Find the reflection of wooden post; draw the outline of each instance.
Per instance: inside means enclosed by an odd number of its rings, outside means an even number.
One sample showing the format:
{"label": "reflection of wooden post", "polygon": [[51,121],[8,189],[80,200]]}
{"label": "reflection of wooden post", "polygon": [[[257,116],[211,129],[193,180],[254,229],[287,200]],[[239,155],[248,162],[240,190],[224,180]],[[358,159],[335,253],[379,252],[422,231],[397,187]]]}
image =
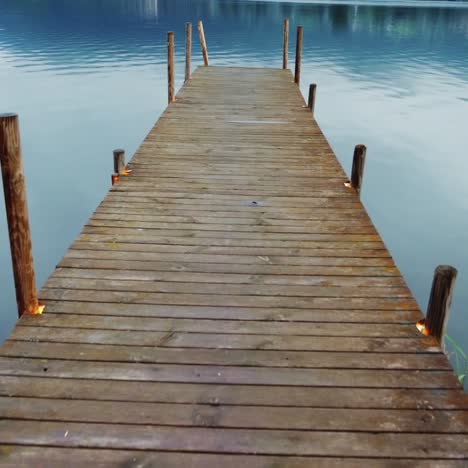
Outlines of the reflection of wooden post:
{"label": "reflection of wooden post", "polygon": [[192,38],[192,24],[190,23],[186,23],[186,27],[185,50],[185,82],[189,80],[191,73],[191,60]]}
{"label": "reflection of wooden post", "polygon": [[360,194],[362,185],[364,169],[366,153],[366,146],[361,144],[355,146],[353,161],[351,177],[351,186],[355,189],[358,194]]}
{"label": "reflection of wooden post", "polygon": [[35,314],[41,312],[38,302],[37,295],[32,250],[25,182],[22,160],[18,118],[17,114],[0,114],[0,162],[2,174],[9,234],[18,311],[19,317],[23,314]]}
{"label": "reflection of wooden post", "polygon": [[287,69],[288,65],[288,50],[289,30],[289,19],[285,19],[284,21],[283,32],[283,69]]}
{"label": "reflection of wooden post", "polygon": [[198,21],[198,28],[200,40],[203,56],[204,61],[204,65],[207,66],[209,65],[208,55],[205,38],[203,25],[202,20]]}
{"label": "reflection of wooden post", "polygon": [[119,174],[121,174],[125,169],[125,151],[122,149],[117,149],[113,151],[114,163],[114,173]]}
{"label": "reflection of wooden post", "polygon": [[445,334],[445,330],[452,298],[453,290],[457,274],[457,271],[454,267],[445,265],[439,265],[435,270],[425,322],[425,326],[430,335],[434,337],[441,342]]}
{"label": "reflection of wooden post", "polygon": [[174,65],[174,32],[168,32],[167,37],[167,48],[168,58],[167,56],[168,64],[168,104],[174,102],[175,90]]}
{"label": "reflection of wooden post", "polygon": [[317,85],[315,84],[310,84],[309,90],[308,105],[309,108],[311,112],[312,116],[314,116],[315,100],[316,95],[316,91]]}
{"label": "reflection of wooden post", "polygon": [[302,26],[298,26],[297,31],[296,51],[295,70],[295,82],[299,87],[300,83],[301,64],[302,52],[303,32],[303,28]]}

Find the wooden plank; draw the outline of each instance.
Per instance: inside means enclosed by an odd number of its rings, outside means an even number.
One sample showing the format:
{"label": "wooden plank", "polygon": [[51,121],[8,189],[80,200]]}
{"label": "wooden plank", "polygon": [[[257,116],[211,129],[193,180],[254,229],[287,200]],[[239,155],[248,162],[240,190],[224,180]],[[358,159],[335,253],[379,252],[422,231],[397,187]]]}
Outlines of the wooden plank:
{"label": "wooden plank", "polygon": [[252,321],[226,320],[220,319],[214,320],[206,319],[198,321],[191,319],[168,319],[152,317],[116,317],[76,315],[68,314],[55,314],[49,313],[41,317],[26,317],[21,322],[21,326],[50,327],[67,327],[71,322],[75,328],[118,330],[167,331],[180,331],[196,333],[204,333],[267,334],[285,336],[289,335],[300,336],[348,336],[412,338],[422,338],[414,324],[382,324],[377,328],[375,324],[359,323],[345,323],[347,324],[308,322],[278,322],[270,321],[266,322]]}
{"label": "wooden plank", "polygon": [[243,406],[291,407],[306,408],[335,408],[441,410],[468,410],[468,402],[461,389],[392,389],[378,388],[269,386],[266,392],[264,386],[248,385],[236,385],[135,381],[119,381],[117,386],[104,379],[89,379],[17,376],[4,376],[0,380],[0,395],[12,397],[35,397],[56,399],[110,401],[125,401],[159,403]]}
{"label": "wooden plank", "polygon": [[311,432],[270,430],[191,428],[152,426],[71,423],[67,422],[45,422],[10,420],[2,420],[0,424],[0,443],[5,444],[15,443],[72,447],[119,448],[129,449],[222,453],[322,456],[334,452],[336,456],[395,457],[403,457],[464,459],[468,450],[468,438],[463,434],[419,434],[334,432],[316,431]]}
{"label": "wooden plank", "polygon": [[52,276],[55,278],[68,278],[91,279],[146,281],[193,283],[226,284],[232,285],[237,284],[249,285],[254,284],[283,286],[290,285],[296,286],[300,285],[310,287],[314,286],[331,287],[366,287],[370,288],[385,287],[405,287],[404,283],[400,277],[389,276],[377,277],[355,276],[335,276],[265,275],[258,278],[252,275],[226,273],[222,274],[189,272],[191,273],[166,271],[118,270],[80,268],[68,268],[58,267]]}
{"label": "wooden plank", "polygon": [[248,308],[219,306],[221,307],[162,305],[107,303],[103,302],[99,303],[74,301],[46,301],[47,313],[53,313],[116,316],[151,317],[206,319],[216,319],[288,322],[315,322],[346,323],[350,322],[373,323],[400,323],[413,324],[420,320],[422,315],[418,310],[338,310],[279,308]]}
{"label": "wooden plank", "polygon": [[217,284],[205,283],[182,282],[140,281],[132,280],[73,278],[51,276],[43,288],[62,289],[83,289],[109,291],[123,291],[178,294],[220,295],[245,296],[263,296],[272,300],[277,297],[279,301],[286,296],[291,303],[298,298],[311,297],[369,297],[373,298],[384,297],[405,298],[412,297],[408,289],[401,287],[387,287],[383,286],[376,288],[361,287],[359,288],[343,286],[326,286],[298,285],[290,284],[286,286],[280,285],[271,285],[255,284],[254,280],[251,284],[223,284],[222,291]]}
{"label": "wooden plank", "polygon": [[[19,464],[23,466],[34,466],[43,467],[68,465],[71,460],[78,460],[85,466],[96,464],[106,466],[159,466],[167,468],[178,468],[183,465],[192,468],[205,468],[209,466],[222,466],[226,468],[237,468],[241,466],[248,468],[266,468],[286,466],[292,468],[332,468],[343,467],[345,463],[347,468],[360,468],[364,466],[371,466],[377,468],[386,468],[390,465],[388,460],[372,458],[339,458],[325,457],[255,456],[232,454],[209,454],[172,452],[117,450],[99,450],[36,446],[21,446],[5,445],[0,448],[0,460],[2,466],[15,467]],[[410,466],[417,468],[461,468],[465,466],[465,460],[438,460],[432,459],[420,460],[399,458],[391,461],[392,468],[400,468]]]}
{"label": "wooden plank", "polygon": [[254,297],[247,296],[188,294],[171,294],[143,292],[117,291],[105,291],[70,289],[55,289],[43,288],[39,294],[42,301],[51,300],[97,302],[110,302],[134,304],[176,305],[199,306],[213,306],[261,308],[325,309],[357,309],[388,310],[417,310],[417,305],[414,299],[387,297],[382,298],[330,297],[295,298],[294,302],[287,298],[258,296]]}
{"label": "wooden plank", "polygon": [[59,342],[102,344],[108,344],[136,346],[155,346],[169,348],[230,349],[257,350],[308,351],[398,353],[403,349],[411,350],[411,353],[440,353],[440,348],[437,342],[432,338],[418,338],[365,337],[347,336],[345,340],[342,336],[322,336],[318,335],[306,336],[291,336],[262,334],[215,333],[177,332],[170,330],[159,331],[151,330],[109,330],[100,328],[46,327],[39,327],[18,325],[10,336],[16,340]]}
{"label": "wooden plank", "polygon": [[0,415],[1,419],[63,421],[114,424],[129,424],[153,426],[166,426],[232,428],[319,431],[373,431],[393,433],[440,433],[463,434],[468,432],[468,411],[442,411],[432,412],[425,410],[379,410],[323,408],[299,408],[207,405],[118,402],[59,399],[16,398],[13,402],[8,398],[0,397]]}
{"label": "wooden plank", "polygon": [[82,344],[78,347],[71,347],[70,343],[77,343],[77,339],[71,336],[59,343],[53,343],[47,336],[37,337],[33,343],[25,341],[13,341],[22,337],[14,332],[9,340],[5,342],[0,354],[6,357],[17,357],[51,359],[59,356],[63,359],[90,361],[190,364],[236,366],[309,368],[372,369],[450,370],[451,368],[443,353],[412,353],[358,353],[286,351],[244,350],[194,349],[189,351],[185,348],[166,348],[145,346],[133,347],[120,344],[116,345],[94,344]]}
{"label": "wooden plank", "polygon": [[194,383],[217,384],[268,385],[312,386],[335,387],[402,388],[423,388],[460,389],[459,384],[451,371],[390,370],[344,369],[331,373],[328,369],[308,369],[306,373],[303,369],[253,367],[162,364],[122,363],[70,361],[57,359],[37,359],[0,357],[0,375],[33,376],[42,376],[47,375],[52,377],[69,378],[102,379],[110,380]]}

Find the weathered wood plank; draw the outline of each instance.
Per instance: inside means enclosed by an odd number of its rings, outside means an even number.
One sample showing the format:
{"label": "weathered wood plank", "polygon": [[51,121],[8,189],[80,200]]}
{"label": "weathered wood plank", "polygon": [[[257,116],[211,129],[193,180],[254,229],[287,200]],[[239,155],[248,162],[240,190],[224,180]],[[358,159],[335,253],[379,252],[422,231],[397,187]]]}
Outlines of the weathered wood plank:
{"label": "weathered wood plank", "polygon": [[0,450],[0,460],[2,466],[15,467],[19,465],[44,467],[69,465],[70,460],[79,460],[85,466],[94,465],[135,467],[142,466],[159,466],[167,468],[179,468],[183,466],[194,468],[205,468],[209,466],[222,466],[226,468],[237,468],[241,466],[248,468],[269,468],[273,467],[308,468],[358,468],[365,466],[371,466],[377,468],[388,468],[390,462],[392,468],[401,468],[409,466],[416,468],[461,468],[465,466],[465,460],[438,460],[432,459],[420,460],[403,458],[388,460],[372,458],[350,458],[310,457],[270,456],[223,454],[206,454],[194,453],[118,450],[97,450],[56,447],[32,446],[20,446],[4,445]]}
{"label": "weathered wood plank", "polygon": [[0,443],[6,444],[14,443],[73,447],[118,448],[130,449],[196,452],[286,455],[301,455],[320,456],[334,452],[336,456],[406,457],[464,459],[468,450],[468,438],[463,434],[419,434],[335,432],[315,431],[311,432],[270,430],[191,428],[152,426],[71,423],[67,422],[44,422],[9,420],[2,420],[0,424]]}
{"label": "weathered wood plank", "polygon": [[333,373],[326,369],[310,369],[280,368],[194,365],[126,363],[72,361],[56,359],[37,359],[0,357],[0,375],[35,376],[45,376],[68,378],[104,379],[110,380],[194,383],[225,384],[281,385],[302,386],[392,388],[427,388],[456,389],[461,387],[451,371],[390,370],[342,369]]}
{"label": "weathered wood plank", "polygon": [[61,421],[116,424],[134,424],[138,425],[225,428],[272,429],[328,431],[372,431],[395,433],[403,432],[412,433],[468,433],[468,411],[441,411],[433,412],[425,410],[378,410],[323,408],[299,408],[240,406],[177,404],[93,401],[85,400],[23,398],[19,397],[12,401],[8,398],[0,397],[0,419]]}
{"label": "weathered wood plank", "polygon": [[245,350],[193,349],[189,351],[185,348],[164,348],[157,346],[141,346],[137,348],[120,344],[116,345],[94,344],[82,344],[78,347],[72,347],[69,343],[77,343],[76,339],[70,336],[61,343],[52,343],[46,335],[42,339],[36,338],[33,342],[21,341],[13,341],[22,336],[13,333],[9,340],[4,343],[0,355],[7,357],[16,357],[53,359],[58,355],[63,359],[90,361],[188,364],[238,366],[287,367],[296,368],[381,369],[450,370],[450,366],[442,352],[438,354],[432,353],[366,353],[318,352]]}
{"label": "weathered wood plank", "polygon": [[159,331],[155,330],[110,330],[99,328],[47,327],[24,326],[18,325],[11,335],[15,340],[59,342],[102,344],[108,344],[136,346],[155,346],[169,348],[230,349],[310,351],[351,352],[397,353],[404,349],[411,350],[411,353],[440,353],[440,348],[436,340],[430,337],[422,338],[361,337],[351,336],[324,336],[319,335],[303,336],[270,335],[263,333],[257,334],[177,332],[172,330]]}
{"label": "weathered wood plank", "polygon": [[323,387],[270,386],[266,392],[264,386],[248,385],[233,385],[174,383],[135,381],[119,381],[117,386],[104,379],[91,379],[15,376],[3,376],[0,380],[0,395],[14,397],[32,397],[105,401],[126,401],[163,403],[248,406],[332,408],[390,409],[443,410],[468,409],[468,402],[461,389],[406,389]]}

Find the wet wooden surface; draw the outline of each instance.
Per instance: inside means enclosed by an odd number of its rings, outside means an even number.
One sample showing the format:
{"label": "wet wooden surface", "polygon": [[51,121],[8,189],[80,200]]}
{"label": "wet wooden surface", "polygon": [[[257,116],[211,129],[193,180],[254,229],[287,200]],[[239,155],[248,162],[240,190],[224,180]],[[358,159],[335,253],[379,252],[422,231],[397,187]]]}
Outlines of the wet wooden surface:
{"label": "wet wooden surface", "polygon": [[447,360],[433,339],[420,335],[415,326],[421,312],[354,190],[345,186],[347,178],[306,105],[289,70],[200,67],[158,121],[131,161],[132,174],[120,177],[39,293],[47,311],[41,316],[24,316],[0,350],[0,462],[1,466],[103,465],[177,467],[392,467],[463,467],[468,457],[468,402]]}

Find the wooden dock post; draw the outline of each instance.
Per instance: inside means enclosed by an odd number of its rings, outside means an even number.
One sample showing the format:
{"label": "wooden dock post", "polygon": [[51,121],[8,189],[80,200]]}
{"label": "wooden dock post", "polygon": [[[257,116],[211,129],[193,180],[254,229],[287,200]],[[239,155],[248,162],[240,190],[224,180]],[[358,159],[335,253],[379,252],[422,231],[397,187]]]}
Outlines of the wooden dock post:
{"label": "wooden dock post", "polygon": [[190,23],[186,23],[186,27],[185,48],[185,81],[186,83],[189,79],[191,74],[191,61],[192,39],[192,24]]}
{"label": "wooden dock post", "polygon": [[309,108],[311,112],[312,116],[314,116],[315,102],[316,95],[316,91],[317,85],[315,84],[310,84],[309,88],[308,105]]}
{"label": "wooden dock post", "polygon": [[207,66],[209,65],[208,53],[205,38],[203,24],[201,20],[199,20],[198,23],[198,29],[201,47],[204,61],[204,65]]}
{"label": "wooden dock post", "polygon": [[114,172],[118,175],[124,172],[125,170],[125,151],[122,149],[116,149],[113,151],[114,167]]}
{"label": "wooden dock post", "polygon": [[366,146],[362,144],[355,145],[352,168],[351,177],[351,185],[356,191],[360,195],[363,179],[365,161],[366,153]]}
{"label": "wooden dock post", "polygon": [[7,219],[13,268],[17,304],[19,316],[26,314],[36,314],[42,312],[42,307],[38,304],[32,249],[26,191],[21,149],[18,116],[14,114],[0,114],[0,162],[2,174]]}
{"label": "wooden dock post", "polygon": [[452,298],[453,289],[457,275],[457,271],[454,267],[446,265],[438,265],[435,270],[428,306],[425,323],[425,327],[431,336],[442,342],[444,336]]}
{"label": "wooden dock post", "polygon": [[299,87],[300,83],[301,64],[302,52],[303,32],[303,28],[302,26],[298,26],[297,31],[296,49],[295,70],[295,82]]}
{"label": "wooden dock post", "polygon": [[287,69],[288,65],[288,52],[289,32],[289,19],[284,19],[283,32],[283,69]]}
{"label": "wooden dock post", "polygon": [[174,32],[168,32],[167,37],[167,50],[168,58],[167,56],[168,66],[168,104],[174,102],[175,98],[175,88],[174,65]]}

